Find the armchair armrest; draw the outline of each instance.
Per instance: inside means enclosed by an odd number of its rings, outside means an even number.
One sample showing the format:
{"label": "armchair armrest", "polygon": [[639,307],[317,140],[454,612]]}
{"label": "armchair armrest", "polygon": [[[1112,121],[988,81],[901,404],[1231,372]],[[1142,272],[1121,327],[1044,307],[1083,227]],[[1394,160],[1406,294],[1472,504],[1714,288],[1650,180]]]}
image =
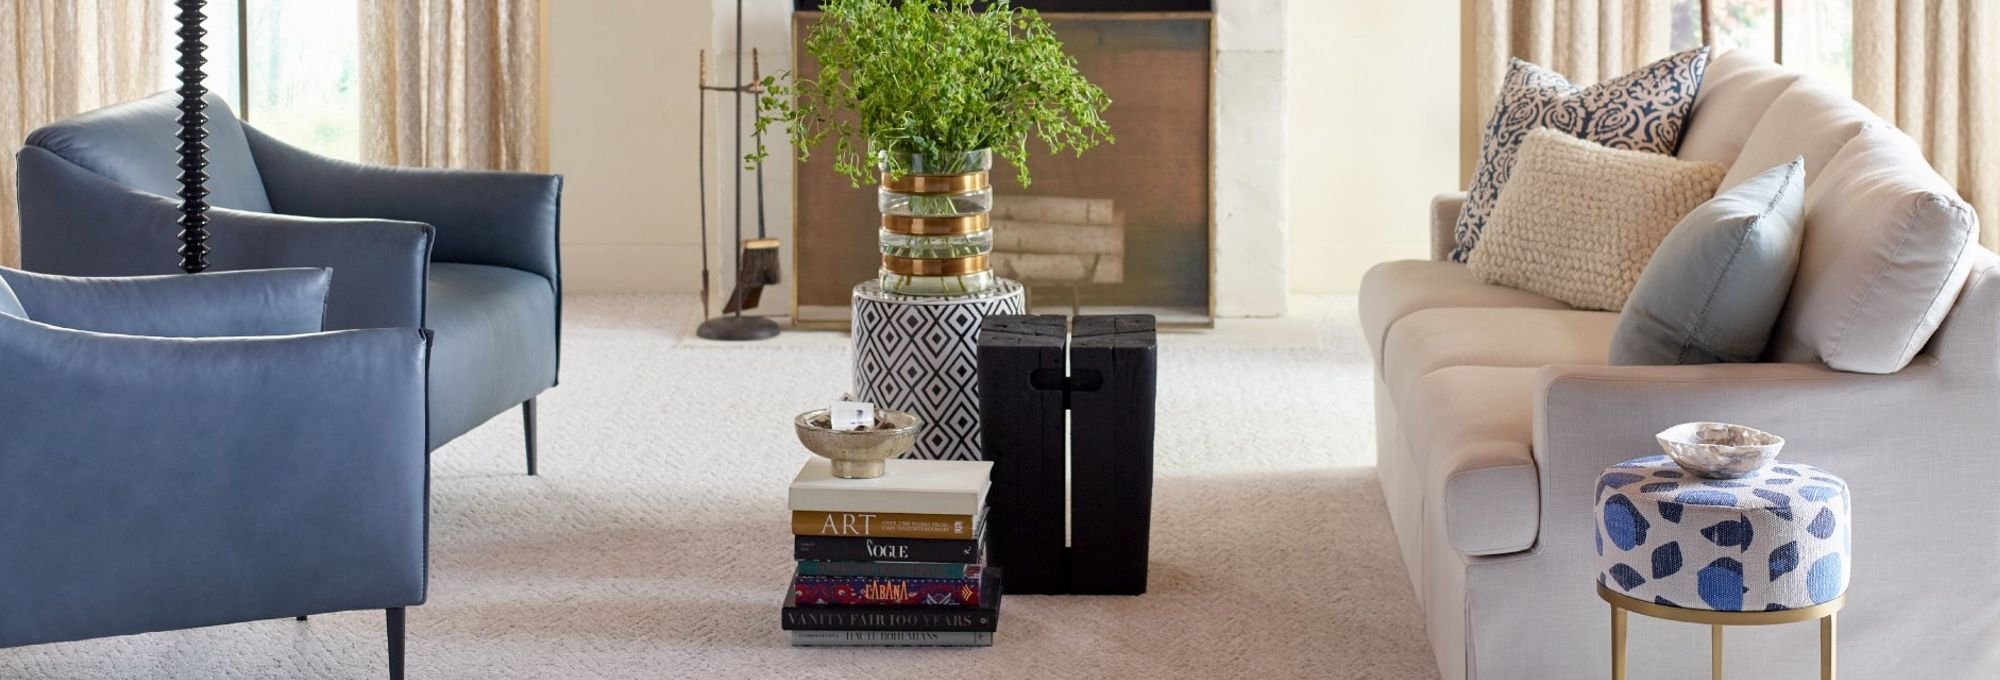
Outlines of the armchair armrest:
{"label": "armchair armrest", "polygon": [[88,278],[38,274],[0,267],[0,281],[14,291],[29,319],[60,328],[119,334],[164,337],[241,337],[314,333],[322,329],[331,271],[323,268],[304,268],[225,272],[195,276],[176,275],[144,277]]}
{"label": "armchair armrest", "polygon": [[[423,325],[425,287],[433,239],[432,227],[416,222],[374,219],[325,219],[218,209],[210,209],[211,271],[321,266],[333,269],[333,281],[327,297],[326,329],[418,327]],[[30,146],[18,153],[23,268],[41,272],[74,276],[136,276],[178,273],[175,251],[177,201],[126,187],[78,166],[46,150]]]}
{"label": "armchair armrest", "polygon": [[381,609],[419,604],[425,598],[428,486],[425,403],[428,337],[415,329],[384,329],[256,338],[163,339],[76,331],[0,316],[0,432],[0,545],[0,602],[0,647],[358,609]]}
{"label": "armchair armrest", "polygon": [[398,167],[360,164],[323,157],[287,144],[246,125],[245,130],[274,212],[307,216],[389,218],[427,223],[438,229],[434,255],[439,261],[503,266],[537,273],[559,286],[558,234],[562,177],[530,173]]}
{"label": "armchair armrest", "polygon": [[1448,261],[1450,252],[1456,247],[1455,225],[1459,214],[1468,197],[1465,192],[1440,193],[1432,199],[1430,206],[1430,230],[1431,258],[1436,261]]}

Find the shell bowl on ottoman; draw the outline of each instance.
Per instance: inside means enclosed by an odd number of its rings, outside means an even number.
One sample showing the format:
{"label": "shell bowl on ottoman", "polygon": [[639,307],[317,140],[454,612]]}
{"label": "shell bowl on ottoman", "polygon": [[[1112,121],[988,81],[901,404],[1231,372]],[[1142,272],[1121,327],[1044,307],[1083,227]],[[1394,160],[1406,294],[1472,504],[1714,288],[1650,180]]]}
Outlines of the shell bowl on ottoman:
{"label": "shell bowl on ottoman", "polygon": [[1682,468],[1699,476],[1723,479],[1737,479],[1759,470],[1775,458],[1785,443],[1782,437],[1746,426],[1709,422],[1691,422],[1671,427],[1655,436],[1666,454]]}

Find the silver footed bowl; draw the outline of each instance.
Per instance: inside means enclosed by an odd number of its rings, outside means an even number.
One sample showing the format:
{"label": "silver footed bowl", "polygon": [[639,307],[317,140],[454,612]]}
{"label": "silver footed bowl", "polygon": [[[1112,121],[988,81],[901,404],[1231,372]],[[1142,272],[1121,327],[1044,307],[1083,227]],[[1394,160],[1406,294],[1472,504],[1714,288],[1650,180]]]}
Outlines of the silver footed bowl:
{"label": "silver footed bowl", "polygon": [[832,461],[832,472],[837,477],[849,479],[868,479],[880,477],[886,472],[885,460],[899,456],[913,448],[924,425],[918,416],[907,412],[877,408],[876,413],[878,424],[886,423],[886,428],[851,431],[832,430],[828,411],[824,409],[805,412],[795,418],[795,429],[799,440],[809,451]]}
{"label": "silver footed bowl", "polygon": [[1657,439],[1665,453],[1682,468],[1698,476],[1719,479],[1737,479],[1751,474],[1772,462],[1786,441],[1780,436],[1741,425],[1707,422],[1692,422],[1673,426],[1657,434]]}

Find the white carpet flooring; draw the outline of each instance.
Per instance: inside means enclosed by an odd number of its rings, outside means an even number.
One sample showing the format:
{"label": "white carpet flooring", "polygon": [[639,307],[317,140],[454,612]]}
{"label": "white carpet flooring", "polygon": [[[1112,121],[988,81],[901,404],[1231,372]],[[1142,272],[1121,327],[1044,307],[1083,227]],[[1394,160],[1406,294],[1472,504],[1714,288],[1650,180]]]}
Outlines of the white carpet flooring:
{"label": "white carpet flooring", "polygon": [[[791,567],[784,489],[806,454],[790,434],[790,416],[833,398],[849,384],[845,335],[800,332],[763,345],[724,345],[691,339],[698,312],[693,297],[573,296],[568,305],[562,385],[542,397],[541,477],[522,476],[519,416],[509,413],[435,454],[429,603],[409,611],[409,669],[412,680],[444,678],[1435,678],[1436,672],[1374,478],[1368,362],[1350,298],[1298,298],[1292,319],[1226,322],[1217,331],[1163,337],[1150,593],[1140,597],[1009,597],[996,647],[981,650],[791,649],[778,629],[777,611]],[[381,612],[356,612],[0,651],[0,678],[386,678]]]}

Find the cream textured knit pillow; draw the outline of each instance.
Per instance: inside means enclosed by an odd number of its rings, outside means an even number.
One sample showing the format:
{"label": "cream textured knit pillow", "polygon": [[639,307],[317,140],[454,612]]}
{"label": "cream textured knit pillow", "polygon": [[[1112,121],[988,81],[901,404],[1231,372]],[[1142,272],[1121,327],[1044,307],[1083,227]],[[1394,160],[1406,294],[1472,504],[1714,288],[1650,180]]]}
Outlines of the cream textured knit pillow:
{"label": "cream textured knit pillow", "polygon": [[1656,248],[1682,217],[1712,197],[1727,169],[1723,164],[1684,161],[1662,154],[1608,148],[1555,131],[1538,130],[1529,134],[1518,151],[1513,171],[1468,262],[1472,272],[1486,282],[1534,292],[1581,309],[1620,311]]}

